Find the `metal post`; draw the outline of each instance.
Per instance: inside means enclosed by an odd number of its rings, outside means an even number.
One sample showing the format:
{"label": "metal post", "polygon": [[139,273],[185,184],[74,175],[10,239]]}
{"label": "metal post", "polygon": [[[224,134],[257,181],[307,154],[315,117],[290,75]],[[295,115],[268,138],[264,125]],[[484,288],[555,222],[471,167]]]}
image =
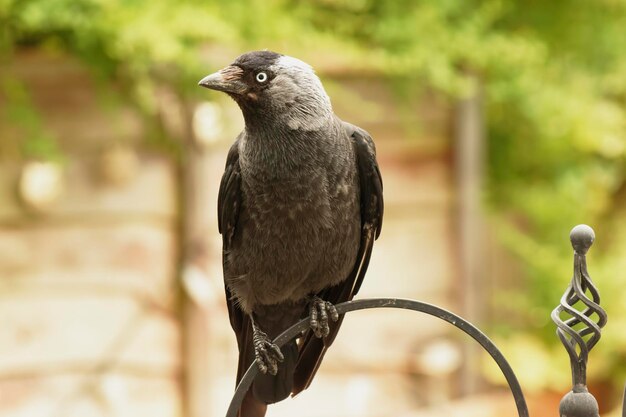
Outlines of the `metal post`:
{"label": "metal post", "polygon": [[[575,252],[574,257],[574,273],[571,282],[563,296],[559,305],[552,311],[552,319],[557,326],[557,334],[569,355],[572,374],[572,391],[566,394],[561,401],[559,409],[560,417],[599,417],[599,410],[597,402],[593,395],[588,391],[586,384],[586,370],[589,352],[601,338],[601,328],[607,323],[607,315],[600,305],[600,296],[587,271],[586,254],[595,239],[594,231],[588,225],[578,225],[571,230],[570,239]],[[573,306],[581,303],[585,308],[580,310]],[[598,317],[596,322],[591,317],[594,313]],[[560,318],[562,314],[570,317],[564,320]],[[583,324],[577,330],[573,327]]]}

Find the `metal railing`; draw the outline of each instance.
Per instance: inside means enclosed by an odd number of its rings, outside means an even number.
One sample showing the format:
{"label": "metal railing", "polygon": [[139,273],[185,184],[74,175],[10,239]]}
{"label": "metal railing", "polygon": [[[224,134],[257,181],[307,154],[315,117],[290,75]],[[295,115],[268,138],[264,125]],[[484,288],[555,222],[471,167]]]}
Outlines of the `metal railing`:
{"label": "metal railing", "polygon": [[[551,316],[557,327],[557,334],[569,355],[572,375],[572,390],[564,396],[560,404],[559,417],[599,417],[598,403],[586,387],[586,371],[589,353],[599,340],[602,327],[607,323],[607,315],[600,305],[600,296],[587,271],[586,254],[595,239],[594,231],[587,225],[578,225],[571,230],[570,238],[574,251],[574,271],[572,279],[559,304],[553,311]],[[390,298],[376,298],[350,301],[336,305],[339,314],[360,310],[378,308],[394,308],[411,310],[427,314],[447,322],[469,335],[485,349],[500,368],[513,395],[518,417],[529,417],[529,411],[520,385],[514,372],[501,352],[491,340],[475,326],[456,314],[434,305],[414,300]],[[258,372],[256,360],[247,370],[236,389],[225,417],[236,417],[244,397]],[[299,336],[309,328],[309,319],[305,318],[284,331],[274,341],[280,348],[289,341]],[[625,390],[622,416],[626,417],[626,392]]]}

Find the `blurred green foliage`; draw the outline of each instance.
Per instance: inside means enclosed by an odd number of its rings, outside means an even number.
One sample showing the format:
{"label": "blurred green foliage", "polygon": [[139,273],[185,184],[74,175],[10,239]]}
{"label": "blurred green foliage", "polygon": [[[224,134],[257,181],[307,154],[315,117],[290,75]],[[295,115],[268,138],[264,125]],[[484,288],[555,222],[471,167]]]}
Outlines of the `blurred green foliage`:
{"label": "blurred green foliage", "polygon": [[[293,55],[321,50],[330,52],[358,70],[372,71],[407,84],[414,90],[425,87],[447,94],[451,101],[472,93],[472,77],[480,78],[485,96],[488,140],[486,200],[502,241],[521,259],[531,283],[524,297],[516,297],[519,315],[541,323],[543,342],[557,344],[548,316],[570,278],[571,251],[566,236],[572,226],[583,221],[594,226],[601,240],[592,251],[591,272],[601,288],[610,317],[626,317],[625,278],[619,274],[626,266],[625,177],[626,129],[626,3],[622,0],[599,0],[575,3],[563,0],[469,0],[389,1],[367,0],[211,0],[0,0],[0,60],[9,65],[16,48],[35,46],[62,49],[83,60],[103,82],[116,81],[128,98],[150,117],[158,117],[155,107],[155,88],[167,84],[186,100],[196,93],[196,81],[212,67],[199,59],[204,48],[225,45],[234,51],[269,47]],[[35,143],[25,146],[26,152],[55,154],[54,140],[46,137],[28,100],[18,85],[4,77],[1,91],[14,104],[4,110],[29,129]],[[620,378],[626,373],[626,339],[607,330],[607,353],[602,357],[608,369],[621,369]]]}

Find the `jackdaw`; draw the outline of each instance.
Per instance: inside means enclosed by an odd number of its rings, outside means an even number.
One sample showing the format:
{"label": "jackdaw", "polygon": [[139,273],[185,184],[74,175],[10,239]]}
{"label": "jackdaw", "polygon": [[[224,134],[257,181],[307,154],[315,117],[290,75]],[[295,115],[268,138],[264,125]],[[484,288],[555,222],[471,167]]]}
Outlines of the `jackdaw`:
{"label": "jackdaw", "polygon": [[[383,212],[382,182],[372,139],[366,131],[340,120],[333,112],[330,101],[320,81],[310,66],[295,58],[268,51],[255,51],[241,55],[229,66],[202,79],[198,85],[227,93],[240,106],[246,127],[238,136],[229,151],[218,197],[218,223],[223,242],[223,265],[226,297],[231,325],[236,334],[239,350],[237,384],[255,358],[261,372],[246,395],[239,413],[239,417],[263,417],[268,405],[308,388],[342,321],[333,305],[352,299],[359,289],[369,263],[373,242],[380,235]],[[310,330],[280,349],[271,341],[289,326],[310,315]]]}

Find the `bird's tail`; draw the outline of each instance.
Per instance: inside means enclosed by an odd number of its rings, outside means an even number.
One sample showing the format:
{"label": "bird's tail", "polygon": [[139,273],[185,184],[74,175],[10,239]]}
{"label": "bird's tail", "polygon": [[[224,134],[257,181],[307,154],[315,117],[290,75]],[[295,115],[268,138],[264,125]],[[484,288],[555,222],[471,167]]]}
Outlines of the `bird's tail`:
{"label": "bird's tail", "polygon": [[295,341],[292,341],[282,347],[281,351],[284,357],[284,361],[279,363],[277,375],[263,374],[258,375],[252,386],[253,397],[266,404],[271,404],[282,400],[286,398],[291,394],[293,385],[295,367],[298,359],[298,349]]}
{"label": "bird's tail", "polygon": [[254,397],[251,390],[246,393],[238,413],[238,417],[264,417],[266,413],[267,408],[267,404],[263,403],[256,399]]}
{"label": "bird's tail", "polygon": [[[267,409],[267,405],[280,401],[288,397],[292,392],[295,368],[298,358],[298,347],[294,340],[282,346],[281,351],[284,357],[284,361],[279,363],[277,375],[263,374],[258,374],[249,390],[245,396],[237,417],[264,417]],[[253,362],[254,358],[253,333],[251,324],[247,316],[245,316],[245,322],[246,329],[244,335],[239,342],[239,356],[237,378],[238,385],[246,371]],[[272,333],[271,338],[276,337]]]}
{"label": "bird's tail", "polygon": [[[254,360],[253,333],[250,318],[246,315],[241,316],[242,321],[241,326],[243,330],[238,336],[237,340],[239,349],[239,356],[236,383],[238,386],[247,369]],[[238,412],[238,417],[264,417],[267,409],[267,404],[256,399],[253,395],[251,388],[246,394]]]}

